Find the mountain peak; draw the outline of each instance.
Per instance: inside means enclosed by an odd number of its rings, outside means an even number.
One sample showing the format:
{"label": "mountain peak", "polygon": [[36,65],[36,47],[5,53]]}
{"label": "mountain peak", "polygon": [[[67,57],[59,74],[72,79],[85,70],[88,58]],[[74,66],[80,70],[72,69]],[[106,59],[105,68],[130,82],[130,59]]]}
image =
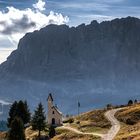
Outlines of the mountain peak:
{"label": "mountain peak", "polygon": [[[66,25],[49,25],[41,29],[41,30],[26,34],[20,41],[18,47],[0,67],[0,73],[1,83],[0,88],[3,89],[0,93],[3,97],[6,95],[11,98],[17,98],[20,92],[20,96],[30,96],[32,99],[39,96],[40,92],[45,99],[46,92],[58,92],[57,96],[69,102],[67,99],[68,94],[71,94],[71,100],[74,100],[80,97],[82,101],[90,106],[94,100],[96,105],[107,104],[110,100],[110,98],[115,98],[114,102],[118,102],[115,97],[121,102],[126,101],[126,92],[128,98],[133,94],[139,92],[140,70],[140,46],[139,48],[140,40],[140,20],[132,17],[126,17],[128,18],[116,19],[99,23],[96,21],[92,21],[90,25],[82,24],[76,27],[70,27]],[[85,93],[88,100],[89,101],[85,101]],[[98,100],[100,99],[100,103],[98,103],[94,99]],[[74,104],[70,103],[71,107]],[[106,100],[104,97],[106,94]]]}

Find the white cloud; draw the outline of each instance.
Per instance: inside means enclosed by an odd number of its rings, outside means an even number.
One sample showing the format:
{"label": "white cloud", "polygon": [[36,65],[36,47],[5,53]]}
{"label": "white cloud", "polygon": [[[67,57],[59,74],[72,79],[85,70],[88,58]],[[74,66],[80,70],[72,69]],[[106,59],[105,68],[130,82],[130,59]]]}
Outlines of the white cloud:
{"label": "white cloud", "polygon": [[33,7],[38,10],[43,11],[45,10],[45,2],[42,0],[37,0],[39,1],[35,4],[33,4]]}
{"label": "white cloud", "polygon": [[[22,38],[27,32],[31,32],[35,30],[39,30],[41,28],[46,26],[50,24],[58,24],[56,25],[66,24],[69,20],[70,19],[66,16],[64,16],[60,13],[55,13],[52,11],[47,15],[42,12],[45,10],[45,5],[46,3],[42,0],[38,0],[38,1],[35,5],[34,3],[32,8],[28,8],[21,10],[11,6],[12,7],[7,7],[7,10],[5,11],[0,11],[0,63],[1,63],[6,60],[6,59],[11,52],[16,48],[20,38]],[[8,49],[3,49],[3,48],[7,48]]]}
{"label": "white cloud", "polygon": [[78,18],[82,18],[82,16],[85,20],[88,19],[89,21],[88,23],[92,22],[90,21],[92,20],[97,20],[99,23],[103,21],[108,21],[112,20],[116,18],[121,18],[119,16],[117,17],[110,16],[100,15],[96,15],[90,14],[86,15],[87,14],[84,15],[80,16],[82,15],[77,15]]}
{"label": "white cloud", "polygon": [[11,53],[14,49],[15,48],[0,48],[0,63],[4,62],[4,60],[5,62],[7,58]]}
{"label": "white cloud", "polygon": [[0,104],[5,105],[10,105],[12,103],[2,100],[0,100]]}
{"label": "white cloud", "polygon": [[69,19],[66,15],[65,17],[60,13],[55,13],[52,11],[47,15],[41,12],[44,10],[45,4],[46,3],[41,0],[39,0],[38,3],[34,4],[34,8],[27,8],[22,10],[12,7],[7,7],[8,12],[4,11],[0,11],[0,34],[6,35],[10,37],[12,41],[12,43],[18,42],[21,37],[24,36],[25,33],[35,31],[33,30],[38,30],[43,27],[50,24],[58,24],[58,25],[67,23],[69,20]]}

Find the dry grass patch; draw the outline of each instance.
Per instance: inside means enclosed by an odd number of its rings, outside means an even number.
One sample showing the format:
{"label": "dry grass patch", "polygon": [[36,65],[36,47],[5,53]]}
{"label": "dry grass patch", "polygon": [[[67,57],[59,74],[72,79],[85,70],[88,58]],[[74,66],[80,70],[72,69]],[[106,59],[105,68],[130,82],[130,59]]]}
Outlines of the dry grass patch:
{"label": "dry grass patch", "polygon": [[4,140],[6,138],[7,134],[6,132],[0,132],[0,140]]}
{"label": "dry grass patch", "polygon": [[116,117],[121,123],[121,128],[115,139],[116,140],[140,140],[140,104],[134,104],[136,105],[129,106],[117,112],[115,116],[116,116]]}
{"label": "dry grass patch", "polygon": [[[25,130],[26,139],[32,139],[38,136],[38,131],[36,131],[32,130],[32,127],[30,127]],[[43,131],[41,132],[41,136],[47,136],[48,135],[47,132]]]}
{"label": "dry grass patch", "polygon": [[71,131],[70,130],[62,129],[57,128],[56,130],[57,134],[52,140],[101,140],[101,138],[96,136],[90,135],[78,134]]}
{"label": "dry grass patch", "polygon": [[129,126],[131,125],[122,124],[121,127],[121,129],[117,135],[114,140],[133,140],[139,137],[140,137],[140,123],[137,124]]}
{"label": "dry grass patch", "polygon": [[73,117],[74,121],[73,123],[68,123],[67,122],[66,127],[67,125],[77,129],[83,132],[91,132],[106,133],[111,126],[110,122],[106,119],[104,115],[106,111],[107,110],[96,110],[92,111],[85,113],[78,115],[80,116]]}
{"label": "dry grass patch", "polygon": [[118,120],[124,123],[129,124],[135,124],[139,122],[140,120],[140,104],[135,104],[137,105],[130,106],[123,109],[117,112],[115,116],[116,116]]}

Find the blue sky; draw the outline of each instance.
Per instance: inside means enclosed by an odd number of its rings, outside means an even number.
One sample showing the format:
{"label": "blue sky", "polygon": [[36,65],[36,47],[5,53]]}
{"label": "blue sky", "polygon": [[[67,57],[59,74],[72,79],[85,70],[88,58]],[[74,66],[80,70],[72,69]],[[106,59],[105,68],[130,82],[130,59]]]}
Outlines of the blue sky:
{"label": "blue sky", "polygon": [[[100,21],[112,18],[119,17],[134,16],[139,17],[140,15],[140,0],[70,0],[72,1],[64,0],[45,0],[46,4],[46,10],[44,11],[47,15],[49,12],[49,11],[53,11],[59,13],[63,13],[61,14],[66,15],[70,18],[69,25],[77,25],[83,22],[88,23],[92,20],[95,19]],[[28,8],[32,8],[32,4],[38,1],[34,0],[0,0],[0,9],[4,9],[8,6],[13,6],[20,9]]]}
{"label": "blue sky", "polygon": [[72,1],[64,0],[0,0],[0,63],[3,62],[13,49],[15,49],[20,38],[26,33],[34,30],[39,29],[51,23],[58,24],[63,24],[65,23],[71,26],[76,26],[82,23],[84,23],[88,24],[93,20],[97,20],[100,22],[106,20],[110,20],[118,17],[118,18],[130,16],[140,17],[140,0],[70,0]]}

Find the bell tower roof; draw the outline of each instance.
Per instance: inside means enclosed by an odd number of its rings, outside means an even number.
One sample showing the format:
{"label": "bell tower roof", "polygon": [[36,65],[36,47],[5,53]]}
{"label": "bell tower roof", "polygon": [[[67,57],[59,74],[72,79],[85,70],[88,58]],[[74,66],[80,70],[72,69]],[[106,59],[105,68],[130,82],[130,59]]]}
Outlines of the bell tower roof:
{"label": "bell tower roof", "polygon": [[47,99],[47,102],[49,100],[53,101],[53,98],[51,93],[50,93]]}

